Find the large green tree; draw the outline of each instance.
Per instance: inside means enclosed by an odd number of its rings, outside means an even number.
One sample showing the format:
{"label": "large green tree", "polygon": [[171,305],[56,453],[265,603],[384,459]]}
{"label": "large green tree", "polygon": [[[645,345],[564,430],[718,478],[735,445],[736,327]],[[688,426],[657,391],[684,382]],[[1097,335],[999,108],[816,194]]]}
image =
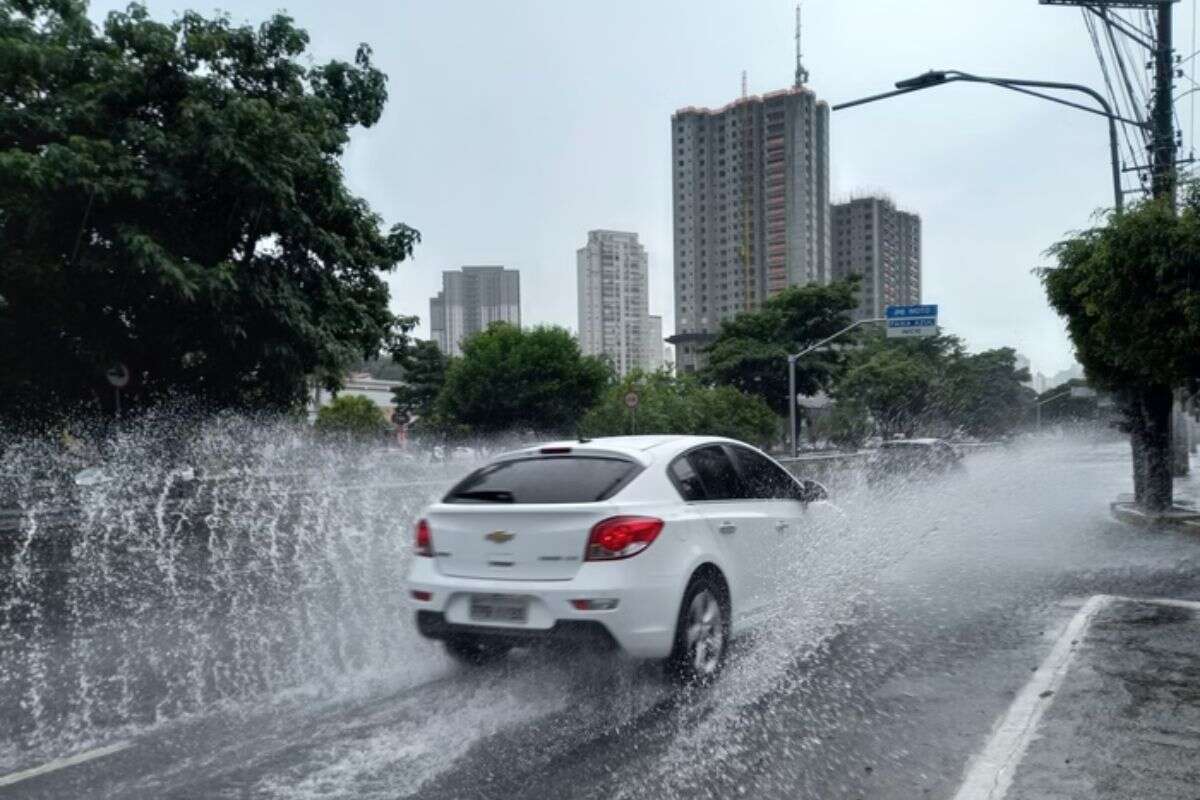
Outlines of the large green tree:
{"label": "large green tree", "polygon": [[1022,384],[1031,380],[1028,368],[1017,368],[1015,349],[1005,347],[968,355],[956,354],[945,367],[936,403],[937,411],[951,426],[982,438],[989,438],[1007,434],[1026,421],[1035,399],[1035,392]]}
{"label": "large green tree", "polygon": [[[740,314],[722,324],[717,337],[707,350],[708,362],[703,378],[716,384],[727,385],[760,397],[780,415],[789,413],[787,357],[833,334],[850,325],[850,313],[857,305],[857,279],[823,285],[813,284],[788,288],[765,301],[759,310]],[[842,359],[836,349],[811,353],[797,364],[797,392],[808,396],[827,389]],[[843,343],[854,341],[848,336]]]}
{"label": "large green tree", "polygon": [[313,427],[318,433],[336,438],[343,438],[351,440],[374,441],[381,440],[391,428],[380,409],[370,398],[359,395],[340,395],[319,409]]}
{"label": "large green tree", "polygon": [[1200,372],[1200,198],[1193,186],[1177,214],[1165,200],[1146,201],[1122,213],[1109,215],[1102,225],[1062,240],[1050,250],[1058,265],[1039,272],[1052,307],[1064,318],[1078,359],[1092,383],[1113,392],[1124,408],[1132,445],[1135,494],[1137,501],[1153,511],[1169,507],[1173,498],[1170,421],[1174,388],[1195,384]]}
{"label": "large green tree", "polygon": [[[635,371],[608,389],[600,400],[587,414],[580,426],[580,431],[589,437],[634,434],[670,434],[726,436],[766,447],[778,440],[780,427],[778,418],[761,398],[746,394],[728,386],[706,386],[693,376],[674,377],[663,372],[648,374]],[[639,399],[636,409],[632,410],[626,405],[626,396],[633,391]]]}
{"label": "large green tree", "polygon": [[311,63],[308,34],[280,14],[255,27],[233,24],[228,17],[185,13],[169,24],[153,21],[142,5],[109,15],[101,27],[92,26],[81,0],[0,0],[0,385],[0,415],[11,419],[110,398],[104,371],[119,361],[133,374],[125,401],[148,403],[172,394],[186,393],[223,406],[290,407],[304,401],[306,377],[316,375],[333,387],[345,367],[376,352],[395,331],[382,274],[410,255],[418,233],[402,224],[385,231],[379,217],[346,187],[340,160],[352,129],[377,122],[387,97],[385,76],[372,65],[370,48],[360,44],[352,62]]}
{"label": "large green tree", "polygon": [[396,422],[402,424],[418,419],[424,419],[431,416],[435,402],[445,383],[448,360],[435,342],[426,340],[413,340],[394,354],[395,362],[403,368],[402,383],[392,388]]}
{"label": "large green tree", "polygon": [[877,329],[862,334],[857,346],[847,353],[845,369],[837,378],[831,391],[841,404],[866,409],[874,419],[879,433],[886,438],[899,434],[911,435],[917,432],[929,432],[935,423],[941,430],[948,426],[940,409],[948,366],[963,357],[963,344],[955,337],[942,334],[920,338],[888,339]]}
{"label": "large green tree", "polygon": [[573,433],[580,419],[595,402],[609,381],[611,373],[608,366],[598,358],[583,355],[576,340],[565,329],[549,326],[523,330],[507,323],[494,323],[487,329],[471,336],[462,342],[462,357],[453,360],[447,370],[444,385],[436,400],[434,411],[442,425],[479,434],[489,434],[524,428],[547,433]]}

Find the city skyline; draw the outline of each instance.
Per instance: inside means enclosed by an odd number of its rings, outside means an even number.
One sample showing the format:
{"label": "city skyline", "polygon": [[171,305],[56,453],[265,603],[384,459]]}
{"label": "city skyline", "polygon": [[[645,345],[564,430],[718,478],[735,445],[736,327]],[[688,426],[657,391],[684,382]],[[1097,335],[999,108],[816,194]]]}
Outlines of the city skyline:
{"label": "city skyline", "polygon": [[[413,258],[389,277],[395,311],[421,316],[420,335],[429,335],[427,299],[437,291],[446,264],[504,263],[525,273],[525,320],[575,327],[576,310],[559,299],[575,289],[571,260],[580,232],[596,227],[639,231],[650,257],[650,293],[671,332],[671,162],[666,140],[671,112],[689,104],[719,106],[738,95],[744,69],[752,95],[788,86],[793,75],[792,1],[733,6],[704,0],[643,5],[530,2],[474,7],[469,15],[441,4],[352,2],[334,9],[311,0],[296,0],[286,8],[311,34],[315,58],[350,58],[359,40],[374,45],[376,63],[388,73],[390,99],[379,126],[354,132],[344,166],[349,184],[388,222],[405,221],[424,234]],[[1050,310],[1032,269],[1050,262],[1043,251],[1069,232],[1092,224],[1092,212],[1111,203],[1104,125],[1084,114],[987,87],[951,86],[832,115],[831,193],[834,198],[884,188],[920,211],[926,225],[924,299],[940,304],[944,325],[975,350],[1011,344],[1050,374],[1072,362],[1062,322]],[[1079,15],[1036,4],[986,0],[971,4],[931,0],[918,15],[905,5],[810,2],[805,5],[805,58],[816,93],[833,103],[872,94],[932,67],[1103,85]],[[280,8],[277,2],[246,0],[233,12],[234,20],[259,21]],[[182,0],[149,0],[151,15],[166,20],[197,3]],[[124,0],[99,0],[91,5],[92,20],[125,5]],[[925,13],[939,15],[939,26],[921,24]],[[453,55],[436,43],[455,40]]]}

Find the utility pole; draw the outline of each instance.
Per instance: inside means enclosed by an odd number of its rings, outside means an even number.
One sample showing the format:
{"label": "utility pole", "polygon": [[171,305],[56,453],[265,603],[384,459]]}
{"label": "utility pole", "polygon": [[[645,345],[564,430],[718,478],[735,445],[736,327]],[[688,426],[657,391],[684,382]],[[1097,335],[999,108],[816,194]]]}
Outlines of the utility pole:
{"label": "utility pole", "polygon": [[1175,205],[1176,169],[1176,139],[1174,123],[1174,64],[1172,12],[1174,6],[1170,1],[1159,4],[1157,12],[1154,60],[1154,93],[1152,115],[1153,130],[1152,151],[1152,193],[1155,198],[1168,198],[1173,209]]}

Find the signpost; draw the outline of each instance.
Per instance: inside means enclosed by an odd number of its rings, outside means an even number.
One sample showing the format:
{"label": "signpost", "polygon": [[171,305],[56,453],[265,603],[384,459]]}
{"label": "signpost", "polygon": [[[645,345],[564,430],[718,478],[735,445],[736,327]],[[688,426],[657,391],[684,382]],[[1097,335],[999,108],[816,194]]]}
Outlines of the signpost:
{"label": "signpost", "polygon": [[636,410],[639,404],[639,395],[634,391],[628,391],[624,397],[624,404],[630,410],[631,434],[636,434]]}
{"label": "signpost", "polygon": [[114,388],[115,400],[115,415],[119,420],[121,412],[121,389],[127,386],[130,380],[130,373],[128,368],[124,363],[117,362],[106,371],[105,376],[110,385]]}
{"label": "signpost", "polygon": [[886,306],[886,334],[887,338],[922,337],[933,336],[937,334],[937,324],[938,306],[934,304],[924,305]]}

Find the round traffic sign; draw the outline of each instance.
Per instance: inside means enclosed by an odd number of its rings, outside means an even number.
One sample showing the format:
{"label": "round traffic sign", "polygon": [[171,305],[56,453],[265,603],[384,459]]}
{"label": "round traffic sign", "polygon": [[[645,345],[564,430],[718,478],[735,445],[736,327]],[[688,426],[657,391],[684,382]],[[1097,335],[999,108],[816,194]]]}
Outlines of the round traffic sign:
{"label": "round traffic sign", "polygon": [[118,362],[109,368],[105,373],[108,383],[115,388],[123,388],[128,385],[130,378],[130,373],[128,368],[125,364]]}
{"label": "round traffic sign", "polygon": [[633,391],[627,392],[624,397],[624,403],[628,409],[635,409],[639,403],[639,397],[637,393]]}

